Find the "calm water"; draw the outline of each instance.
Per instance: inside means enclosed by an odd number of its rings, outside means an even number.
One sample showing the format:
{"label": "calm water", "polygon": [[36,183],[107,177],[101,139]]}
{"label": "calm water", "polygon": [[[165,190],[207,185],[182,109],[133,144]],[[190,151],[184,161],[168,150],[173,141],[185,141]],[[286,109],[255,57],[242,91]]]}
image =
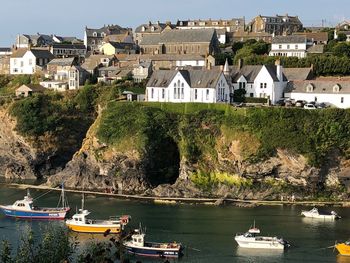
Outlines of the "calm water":
{"label": "calm water", "polygon": [[[243,262],[340,262],[350,262],[350,258],[338,256],[332,249],[322,249],[334,244],[335,240],[344,240],[350,237],[350,208],[334,208],[344,219],[332,222],[326,222],[302,218],[299,213],[303,209],[311,209],[298,206],[269,206],[252,208],[222,207],[217,207],[201,205],[161,205],[119,200],[110,198],[86,196],[86,208],[93,212],[92,216],[96,218],[105,218],[113,215],[128,214],[132,216],[131,226],[137,227],[140,221],[147,229],[147,240],[152,241],[175,241],[180,242],[192,248],[199,249],[200,252],[190,249],[185,250],[185,255],[179,262]],[[291,248],[285,252],[263,251],[254,251],[239,249],[233,239],[235,233],[247,230],[254,220],[264,234],[268,234],[282,236],[292,244]],[[0,239],[7,239],[16,244],[24,229],[30,228],[38,232],[43,225],[52,224],[63,224],[63,222],[23,221],[5,218],[1,213],[0,218]],[[25,191],[23,190],[0,187],[0,204],[11,204],[25,195]],[[56,206],[58,198],[58,193],[51,193],[36,202],[39,206]],[[81,195],[68,194],[69,202],[74,211],[76,206],[80,207]],[[90,239],[91,235],[79,235],[82,243]],[[141,262],[164,262],[164,260],[150,260],[142,258]],[[33,197],[38,196],[43,193],[32,189],[31,193]]]}

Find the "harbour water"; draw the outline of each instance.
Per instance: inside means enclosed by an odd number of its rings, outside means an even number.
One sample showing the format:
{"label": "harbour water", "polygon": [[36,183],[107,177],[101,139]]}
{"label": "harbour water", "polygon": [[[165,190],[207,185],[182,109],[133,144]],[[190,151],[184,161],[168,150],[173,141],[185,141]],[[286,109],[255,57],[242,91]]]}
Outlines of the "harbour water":
{"label": "harbour water", "polygon": [[[85,207],[94,213],[90,215],[95,218],[104,218],[115,215],[128,214],[132,216],[131,226],[138,227],[140,221],[147,229],[146,239],[153,241],[175,241],[180,242],[187,246],[184,257],[178,261],[187,263],[201,262],[205,263],[226,262],[267,262],[327,262],[350,263],[350,257],[337,256],[337,252],[325,247],[333,246],[336,240],[345,240],[350,238],[350,208],[329,208],[337,211],[343,218],[336,221],[323,221],[303,218],[299,215],[302,209],[311,209],[311,207],[291,206],[261,206],[253,208],[240,208],[232,206],[219,207],[202,205],[171,205],[121,200],[103,197],[85,196]],[[264,235],[278,235],[291,242],[291,248],[283,252],[277,251],[268,251],[250,250],[237,248],[234,238],[235,233],[245,231],[252,225],[254,220]],[[6,239],[16,246],[25,228],[30,228],[39,233],[41,228],[51,224],[63,224],[63,222],[27,221],[5,218],[1,213],[0,218],[0,239]],[[25,195],[25,190],[17,189],[0,186],[0,204],[11,204]],[[57,206],[59,192],[53,192],[36,201],[39,206]],[[76,207],[80,207],[81,195],[68,193],[69,202],[74,213]],[[164,259],[150,259],[138,258],[143,262],[164,262]],[[79,240],[83,243],[91,238],[91,235],[81,235]],[[41,195],[42,191],[30,190],[33,197]],[[131,262],[137,262],[134,257]]]}

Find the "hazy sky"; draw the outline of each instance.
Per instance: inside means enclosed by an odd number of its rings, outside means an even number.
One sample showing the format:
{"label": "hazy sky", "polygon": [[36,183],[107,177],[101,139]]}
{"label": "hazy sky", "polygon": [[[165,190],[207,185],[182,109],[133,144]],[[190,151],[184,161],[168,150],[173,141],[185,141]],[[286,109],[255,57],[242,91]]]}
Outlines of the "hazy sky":
{"label": "hazy sky", "polygon": [[178,19],[205,19],[209,18],[218,19],[225,19],[245,16],[247,22],[253,17],[260,14],[265,15],[285,14],[298,15],[305,26],[320,26],[325,19],[327,25],[333,25],[345,19],[350,19],[349,0],[221,0],[129,0],[102,0],[98,1],[84,0],[62,0],[58,1],[44,0],[1,0],[0,11],[0,46],[9,46],[13,44],[17,34],[36,34],[37,32],[67,36],[75,36],[83,38],[85,26],[92,27],[100,27],[106,24],[118,24],[122,26],[134,28],[139,25],[148,21],[165,21],[169,20],[174,22]]}

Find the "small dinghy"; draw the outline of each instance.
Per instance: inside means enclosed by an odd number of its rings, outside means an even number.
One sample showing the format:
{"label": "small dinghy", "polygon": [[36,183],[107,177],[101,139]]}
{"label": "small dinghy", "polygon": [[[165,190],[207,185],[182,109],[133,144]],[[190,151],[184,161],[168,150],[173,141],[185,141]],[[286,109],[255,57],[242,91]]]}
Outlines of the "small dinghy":
{"label": "small dinghy", "polygon": [[259,229],[255,227],[255,223],[254,222],[254,226],[248,230],[249,231],[243,234],[236,234],[235,239],[239,246],[243,248],[265,249],[277,249],[282,250],[290,246],[288,242],[282,238],[274,237],[260,236],[260,231]]}
{"label": "small dinghy", "polygon": [[325,211],[320,211],[316,208],[314,206],[314,208],[308,211],[302,211],[301,214],[302,215],[308,218],[325,219],[333,220],[336,219],[340,219],[341,217],[334,211],[329,212]]}
{"label": "small dinghy", "polygon": [[128,240],[123,243],[126,250],[129,254],[148,257],[172,258],[177,258],[182,256],[182,252],[183,248],[181,244],[175,242],[169,243],[165,243],[145,242],[145,233],[143,233],[141,227],[140,229],[136,229],[132,235],[130,240]]}

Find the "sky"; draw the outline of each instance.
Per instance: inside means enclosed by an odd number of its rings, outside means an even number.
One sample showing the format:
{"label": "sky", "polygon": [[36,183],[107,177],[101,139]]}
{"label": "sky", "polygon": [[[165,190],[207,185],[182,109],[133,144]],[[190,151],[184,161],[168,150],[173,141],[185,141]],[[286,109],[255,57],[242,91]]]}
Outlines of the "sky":
{"label": "sky", "polygon": [[332,26],[346,19],[350,19],[348,4],[350,0],[220,0],[135,0],[131,1],[121,0],[104,0],[100,1],[82,0],[62,0],[58,1],[44,0],[1,0],[0,11],[0,47],[10,46],[15,43],[16,34],[35,34],[39,32],[45,34],[54,34],[64,36],[75,36],[83,39],[85,26],[92,28],[98,28],[106,24],[117,24],[121,26],[134,28],[149,21],[170,21],[175,22],[179,19],[225,19],[245,17],[247,23],[254,17],[258,15],[272,15],[281,14],[298,15],[305,26],[321,26],[323,19],[326,26]]}

